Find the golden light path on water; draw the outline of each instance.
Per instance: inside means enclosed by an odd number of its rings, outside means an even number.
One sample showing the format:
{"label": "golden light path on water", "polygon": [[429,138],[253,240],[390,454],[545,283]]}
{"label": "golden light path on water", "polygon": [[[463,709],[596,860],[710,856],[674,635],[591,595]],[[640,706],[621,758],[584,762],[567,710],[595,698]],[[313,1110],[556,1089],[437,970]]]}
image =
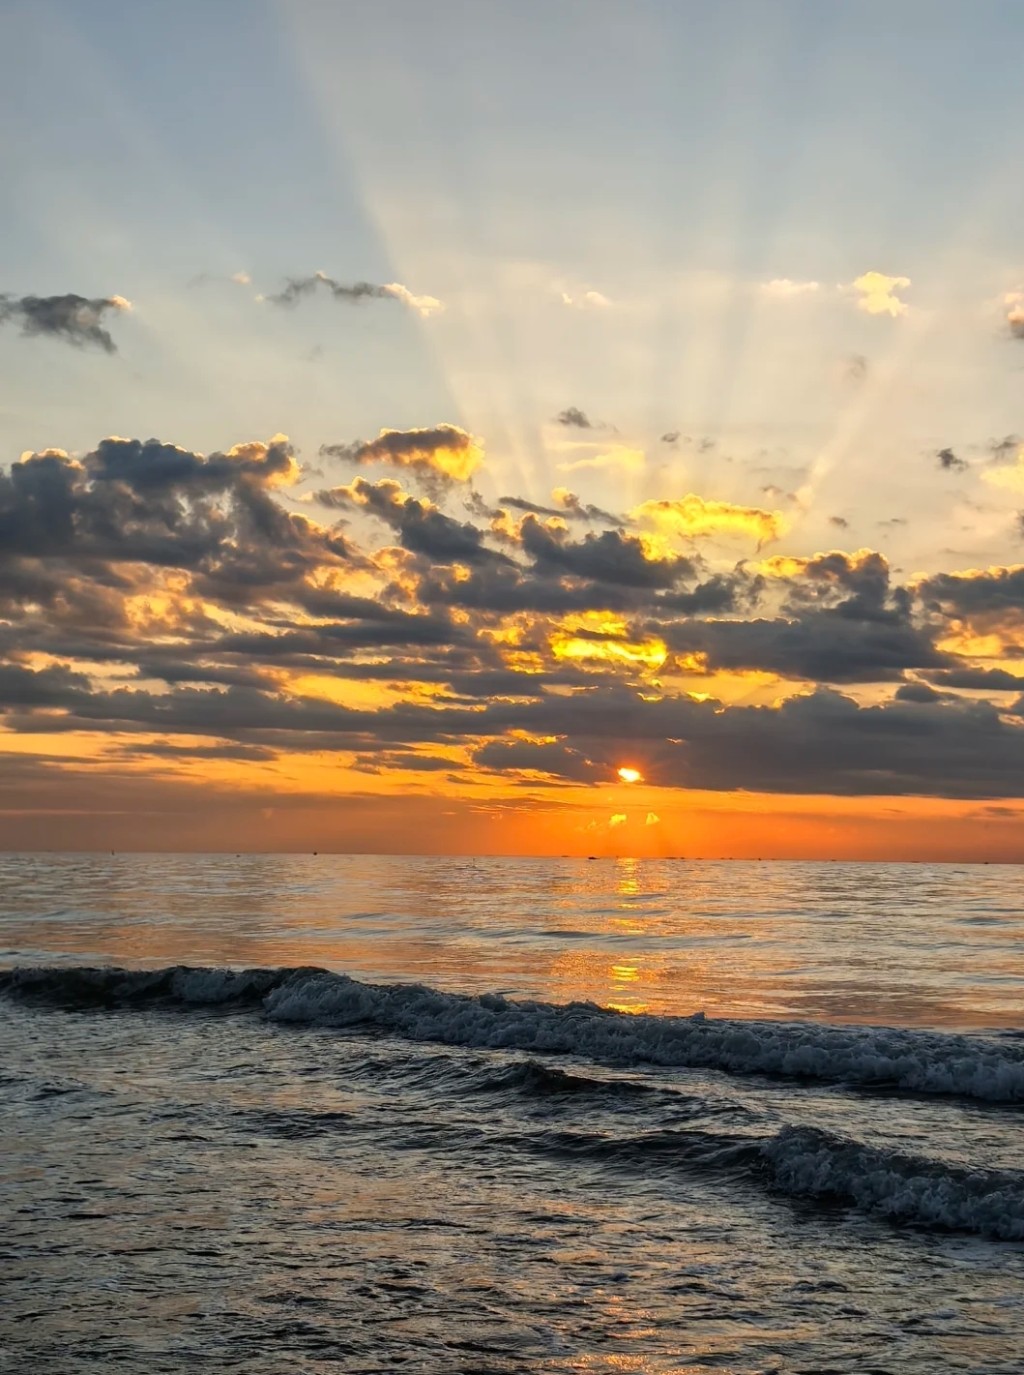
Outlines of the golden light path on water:
{"label": "golden light path on water", "polygon": [[[493,993],[557,1003],[586,1001],[631,1012],[940,1027],[955,1028],[1018,1027],[1024,988],[1024,923],[1014,866],[698,862],[666,859],[538,860],[320,855],[0,857],[0,943],[9,964],[71,959],[130,965],[321,966],[373,982],[412,981],[459,993]],[[60,922],[44,919],[60,908]]]}

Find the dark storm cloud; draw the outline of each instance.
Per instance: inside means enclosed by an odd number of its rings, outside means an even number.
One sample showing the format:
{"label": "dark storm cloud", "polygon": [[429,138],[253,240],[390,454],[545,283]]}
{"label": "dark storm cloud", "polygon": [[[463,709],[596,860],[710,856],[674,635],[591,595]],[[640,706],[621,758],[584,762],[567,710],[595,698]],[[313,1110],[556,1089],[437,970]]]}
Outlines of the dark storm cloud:
{"label": "dark storm cloud", "polygon": [[692,561],[683,557],[649,556],[639,538],[616,530],[603,531],[600,535],[588,534],[580,541],[571,541],[548,529],[530,515],[522,521],[521,534],[523,549],[534,561],[538,571],[562,572],[590,580],[635,587],[670,588],[695,569]]}
{"label": "dark storm cloud", "polygon": [[937,650],[926,632],[906,622],[887,622],[854,619],[832,609],[807,612],[798,619],[773,619],[690,621],[661,627],[661,634],[670,648],[681,655],[703,654],[709,670],[743,671],[752,670],[774,673],[782,677],[826,683],[862,683],[898,681],[907,669],[943,668],[953,663],[950,656]]}
{"label": "dark storm cloud", "polygon": [[918,586],[918,593],[926,604],[957,616],[965,616],[1024,611],[1024,565],[958,573],[940,573],[924,579]]}
{"label": "dark storm cloud", "polygon": [[962,667],[931,671],[926,675],[931,683],[943,688],[966,690],[1005,691],[1021,691],[1024,687],[1024,676],[1016,675],[1001,669],[987,668]]}
{"label": "dark storm cloud", "polygon": [[736,610],[741,603],[749,603],[756,595],[759,585],[758,581],[740,571],[730,575],[715,575],[689,590],[666,592],[657,598],[656,606],[659,613],[672,612],[688,616],[718,615]]}
{"label": "dark storm cloud", "polygon": [[440,563],[466,563],[507,561],[505,556],[483,546],[484,533],[471,523],[456,521],[429,504],[404,493],[396,483],[388,479],[373,483],[358,477],[351,486],[317,492],[316,499],[326,506],[367,510],[396,531],[404,548]]}
{"label": "dark storm cloud", "polygon": [[111,354],[117,351],[113,338],[103,324],[104,316],[131,309],[129,302],[122,297],[88,298],[72,293],[46,297],[0,295],[0,325],[9,322],[20,324],[23,335],[56,337],[77,347],[92,346]]}
{"label": "dark storm cloud", "polygon": [[580,751],[562,743],[535,743],[523,741],[493,741],[475,751],[474,762],[479,767],[500,773],[512,771],[541,773],[563,781],[588,784],[609,779],[609,770],[590,760]]}
{"label": "dark storm cloud", "polygon": [[894,694],[895,700],[925,704],[929,704],[943,700],[947,694],[942,693],[924,683],[918,682],[901,684]]}
{"label": "dark storm cloud", "polygon": [[34,671],[17,665],[0,663],[0,710],[14,708],[64,706],[87,699],[90,686],[89,679],[83,674],[74,672],[63,666],[57,666]]}
{"label": "dark storm cloud", "polygon": [[939,467],[946,471],[962,471],[967,469],[968,465],[966,461],[958,456],[951,448],[946,447],[939,450],[936,455]]}
{"label": "dark storm cloud", "polygon": [[640,610],[650,592],[640,588],[596,582],[566,574],[562,577],[550,566],[535,570],[524,570],[511,562],[503,564],[492,563],[474,566],[468,578],[455,577],[450,569],[436,568],[424,574],[418,584],[419,597],[428,605],[453,606],[483,613],[509,615],[521,612],[558,616],[589,611],[634,612]]}
{"label": "dark storm cloud", "polygon": [[791,699],[780,708],[751,708],[717,717],[711,729],[690,741],[675,778],[691,778],[691,786],[739,786],[772,792],[947,796],[963,798],[1018,795],[1019,771],[1024,764],[1024,733],[1009,726],[986,704],[898,702],[884,706],[862,707],[838,693],[821,690],[809,697]]}
{"label": "dark storm cloud", "polygon": [[[253,443],[205,456],[153,441],[109,439],[79,461],[58,450],[29,455],[0,475],[0,597],[34,579],[40,585],[50,578],[49,599],[60,599],[78,576],[113,585],[132,581],[133,574],[116,572],[117,565],[148,565],[154,569],[187,569],[202,580],[202,591],[248,599],[260,589],[292,581],[317,567],[347,559],[347,548],[341,535],[317,528],[303,516],[289,513],[269,493],[272,486],[292,480],[298,470],[288,442],[278,438],[269,444]],[[57,585],[57,568],[32,562],[44,559],[64,561]]]}
{"label": "dark storm cloud", "polygon": [[912,598],[905,588],[891,586],[889,563],[880,553],[867,551],[852,555],[838,550],[795,561],[797,570],[781,579],[791,591],[785,608],[798,614],[807,606],[829,605],[834,615],[848,620],[881,622],[895,624],[909,622]]}
{"label": "dark storm cloud", "polygon": [[571,406],[559,412],[555,419],[558,424],[566,427],[584,429],[593,429],[594,425],[585,413],[579,407]]}
{"label": "dark storm cloud", "polygon": [[643,701],[585,694],[574,699],[575,715],[570,724],[558,703],[540,703],[529,715],[529,729],[559,737],[547,745],[494,740],[476,751],[477,766],[540,771],[571,781],[611,778],[625,751],[652,784],[699,790],[746,790],[788,794],[911,795],[974,798],[1017,796],[1024,759],[1024,731],[1010,726],[987,704],[952,702],[898,702],[865,708],[838,692],[822,689],[810,696],[792,698],[779,707],[735,707],[723,711],[717,702]]}

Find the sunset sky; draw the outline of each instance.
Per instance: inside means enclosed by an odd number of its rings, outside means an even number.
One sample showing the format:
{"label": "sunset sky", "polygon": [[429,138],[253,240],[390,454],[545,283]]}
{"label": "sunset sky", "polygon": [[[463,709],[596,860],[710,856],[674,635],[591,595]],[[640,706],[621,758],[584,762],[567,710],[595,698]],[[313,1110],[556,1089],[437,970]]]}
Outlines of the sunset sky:
{"label": "sunset sky", "polygon": [[1024,859],[1024,8],[1010,3],[688,3],[684,0],[502,0],[358,3],[44,1],[0,8],[0,781],[0,847]]}

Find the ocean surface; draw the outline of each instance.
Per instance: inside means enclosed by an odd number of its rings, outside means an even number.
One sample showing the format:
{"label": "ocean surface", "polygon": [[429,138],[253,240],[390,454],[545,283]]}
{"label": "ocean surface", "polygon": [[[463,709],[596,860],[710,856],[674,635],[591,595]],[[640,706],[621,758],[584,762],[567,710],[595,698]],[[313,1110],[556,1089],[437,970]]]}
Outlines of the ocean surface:
{"label": "ocean surface", "polygon": [[0,1370],[37,1375],[181,1372],[317,1375],[339,1372],[723,1372],[727,1375],[941,1375],[942,1371],[1024,1373],[1024,869],[1002,866],[480,860],[321,856],[0,856]]}

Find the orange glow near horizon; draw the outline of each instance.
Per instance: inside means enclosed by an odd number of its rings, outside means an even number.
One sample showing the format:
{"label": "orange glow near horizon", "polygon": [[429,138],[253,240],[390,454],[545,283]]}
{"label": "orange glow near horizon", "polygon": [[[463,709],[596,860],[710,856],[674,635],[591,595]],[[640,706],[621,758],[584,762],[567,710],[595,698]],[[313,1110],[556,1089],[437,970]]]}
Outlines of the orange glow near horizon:
{"label": "orange glow near horizon", "polygon": [[620,780],[628,784],[635,784],[643,781],[641,773],[636,769],[631,767],[623,766],[618,769],[617,773]]}

